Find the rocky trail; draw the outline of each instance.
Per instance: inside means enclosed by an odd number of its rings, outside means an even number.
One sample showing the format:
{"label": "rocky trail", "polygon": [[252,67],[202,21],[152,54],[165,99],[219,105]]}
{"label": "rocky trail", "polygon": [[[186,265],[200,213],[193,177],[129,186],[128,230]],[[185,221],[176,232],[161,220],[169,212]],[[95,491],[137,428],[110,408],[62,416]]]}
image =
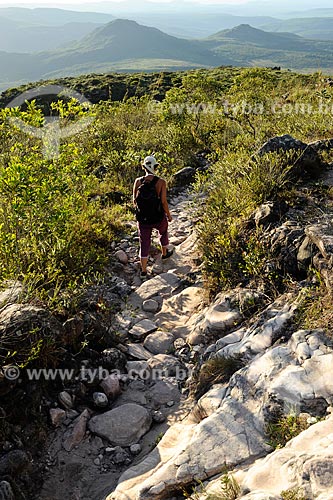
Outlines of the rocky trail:
{"label": "rocky trail", "polygon": [[[118,272],[132,282],[132,291],[123,302],[121,310],[114,319],[113,329],[117,330],[118,338],[122,340],[117,349],[111,349],[108,356],[118,358],[117,376],[112,369],[109,376],[103,381],[93,394],[96,411],[94,416],[89,408],[77,410],[71,392],[63,391],[60,396],[60,408],[51,409],[53,421],[57,427],[53,435],[49,437],[47,465],[39,500],[73,500],[104,499],[116,486],[121,474],[151,452],[169,427],[185,418],[191,409],[186,397],[187,390],[185,386],[189,370],[193,369],[196,351],[192,352],[186,342],[186,335],[190,330],[186,325],[203,300],[202,286],[195,246],[194,220],[190,216],[194,197],[186,192],[174,197],[169,204],[174,219],[170,228],[170,243],[174,248],[174,254],[169,261],[163,262],[157,249],[153,245],[150,261],[150,279],[142,283],[137,272],[137,236],[132,241],[124,240],[114,249],[116,257],[119,261]],[[105,370],[105,363],[100,368]]]}
{"label": "rocky trail", "polygon": [[[169,230],[175,255],[163,264],[157,249],[153,247],[149,265],[150,279],[143,283],[138,279],[136,234],[124,239],[113,249],[118,277],[104,292],[104,304],[118,304],[108,328],[117,339],[115,347],[105,346],[103,352],[86,351],[76,379],[64,383],[56,398],[49,398],[47,407],[53,431],[45,437],[45,447],[40,454],[39,474],[43,481],[35,500],[142,500],[183,499],[190,495],[192,499],[251,500],[333,500],[333,337],[329,329],[299,329],[298,318],[306,296],[320,282],[331,292],[333,256],[333,186],[332,165],[325,167],[319,181],[299,184],[293,202],[270,201],[259,207],[248,220],[248,227],[257,233],[267,248],[266,274],[278,272],[290,281],[283,291],[269,295],[263,286],[253,286],[251,282],[219,294],[209,303],[203,287],[200,258],[196,250],[195,209],[204,199],[185,190],[172,198],[170,205],[174,219]],[[298,416],[303,426],[300,434],[275,450],[267,426],[276,424],[284,415]],[[19,468],[11,467],[10,454],[21,452],[8,445],[5,456],[0,459],[0,475],[8,489]],[[1,310],[2,320],[9,323],[18,312],[19,294],[14,302]],[[74,318],[65,327],[72,332],[81,324]],[[316,270],[317,282],[307,273],[310,267]],[[2,498],[7,500],[20,497],[6,495],[4,485]],[[88,296],[89,301],[97,300],[93,289]],[[30,308],[29,314],[41,315],[40,310]],[[316,155],[314,145],[310,160]]]}

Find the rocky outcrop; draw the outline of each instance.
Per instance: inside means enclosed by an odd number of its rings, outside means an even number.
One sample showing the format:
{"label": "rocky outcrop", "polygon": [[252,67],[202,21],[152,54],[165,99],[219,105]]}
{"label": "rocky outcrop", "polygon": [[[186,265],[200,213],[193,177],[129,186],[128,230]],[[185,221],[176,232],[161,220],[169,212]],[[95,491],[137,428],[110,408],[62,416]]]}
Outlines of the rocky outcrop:
{"label": "rocky outcrop", "polygon": [[[238,483],[241,493],[238,498],[242,500],[280,500],[282,492],[298,493],[300,498],[324,500],[331,498],[333,493],[332,470],[332,429],[333,419],[329,415],[326,419],[313,425],[289,442],[283,449],[275,451],[264,458],[257,460],[254,464],[233,473],[234,480]],[[205,485],[205,495],[199,495],[200,500],[204,500],[210,495],[221,495],[221,479],[219,478]]]}
{"label": "rocky outcrop", "polygon": [[264,156],[262,155],[273,153],[281,153],[288,158],[288,162],[292,165],[292,169],[288,173],[289,177],[302,177],[309,176],[311,177],[318,176],[323,172],[325,165],[318,153],[320,149],[319,147],[314,147],[299,140],[287,134],[281,136],[277,136],[270,139],[259,149],[254,158]]}

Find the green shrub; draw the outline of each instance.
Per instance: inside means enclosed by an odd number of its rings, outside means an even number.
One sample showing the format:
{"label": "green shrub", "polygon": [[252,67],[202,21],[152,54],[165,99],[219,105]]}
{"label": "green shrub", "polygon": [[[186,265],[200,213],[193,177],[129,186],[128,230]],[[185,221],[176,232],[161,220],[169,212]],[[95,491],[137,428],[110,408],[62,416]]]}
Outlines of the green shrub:
{"label": "green shrub", "polygon": [[282,500],[306,500],[306,498],[300,488],[292,488],[294,489],[290,489],[282,491],[280,495],[281,495]]}
{"label": "green shrub", "polygon": [[306,430],[309,426],[305,417],[301,415],[298,415],[293,413],[288,415],[283,415],[275,421],[267,424],[266,429],[266,433],[269,439],[268,444],[275,449],[283,448],[288,441],[295,437],[299,434],[304,430]]}
{"label": "green shrub", "polygon": [[240,356],[235,356],[233,357],[218,357],[210,359],[202,365],[198,374],[193,384],[192,392],[197,400],[208,390],[211,385],[228,381],[234,373],[240,369],[243,365],[243,362]]}

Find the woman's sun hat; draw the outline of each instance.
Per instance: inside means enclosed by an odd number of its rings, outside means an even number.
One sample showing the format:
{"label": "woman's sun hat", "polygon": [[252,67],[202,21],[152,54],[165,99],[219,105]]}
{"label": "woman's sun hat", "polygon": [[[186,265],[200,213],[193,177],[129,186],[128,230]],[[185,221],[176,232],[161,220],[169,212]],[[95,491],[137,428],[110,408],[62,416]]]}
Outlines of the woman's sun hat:
{"label": "woman's sun hat", "polygon": [[143,163],[143,167],[148,171],[153,174],[155,174],[155,168],[158,164],[154,156],[148,156],[144,159]]}

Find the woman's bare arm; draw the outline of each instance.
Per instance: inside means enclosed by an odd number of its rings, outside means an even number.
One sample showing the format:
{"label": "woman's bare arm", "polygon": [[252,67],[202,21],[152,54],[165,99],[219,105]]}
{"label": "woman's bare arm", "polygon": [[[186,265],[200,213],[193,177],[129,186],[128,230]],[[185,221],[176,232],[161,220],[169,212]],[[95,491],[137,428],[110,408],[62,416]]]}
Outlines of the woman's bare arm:
{"label": "woman's bare arm", "polygon": [[162,205],[169,222],[173,221],[172,220],[172,217],[170,213],[168,204],[167,199],[167,193],[166,184],[165,180],[161,179],[162,182],[161,187],[160,197],[161,199]]}
{"label": "woman's bare arm", "polygon": [[141,179],[137,178],[134,183],[133,188],[133,196],[132,201],[133,199],[133,205],[136,206],[136,205],[135,201],[137,192],[139,185],[139,180]]}

